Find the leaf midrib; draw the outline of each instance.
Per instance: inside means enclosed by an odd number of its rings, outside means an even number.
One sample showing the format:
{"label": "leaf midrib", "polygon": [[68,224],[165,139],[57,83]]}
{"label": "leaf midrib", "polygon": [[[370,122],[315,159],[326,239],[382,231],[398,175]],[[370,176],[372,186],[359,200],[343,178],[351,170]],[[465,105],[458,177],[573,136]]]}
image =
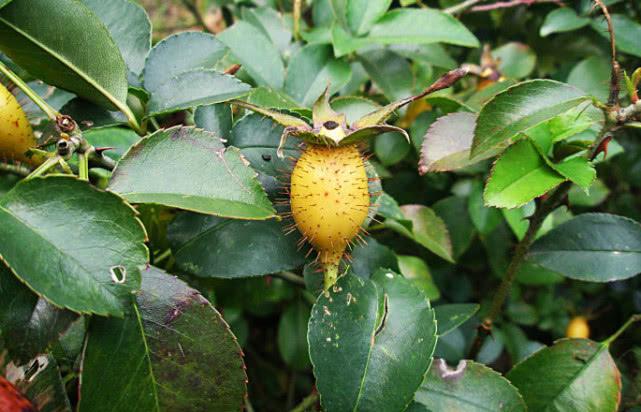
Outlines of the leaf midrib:
{"label": "leaf midrib", "polygon": [[[193,198],[197,200],[202,200],[218,202],[233,203],[237,203],[257,210],[269,212],[270,216],[274,216],[274,211],[267,208],[243,201],[237,200],[232,200],[215,197],[215,198],[196,195],[171,192],[118,192],[118,194],[125,198],[129,198],[137,196],[173,196],[181,198]],[[198,212],[197,209],[180,206],[180,208],[187,210]],[[208,213],[217,216],[226,217],[227,215]],[[139,201],[135,201],[137,204]],[[144,201],[139,203],[145,203]],[[260,220],[262,219],[256,218],[254,218]]]}
{"label": "leaf midrib", "polygon": [[113,104],[118,109],[126,113],[126,110],[123,110],[123,103],[117,99],[100,85],[95,82],[91,77],[68,60],[63,56],[52,50],[47,46],[27,33],[23,31],[2,17],[0,17],[0,22],[5,24],[17,33],[50,55],[77,74],[86,82],[97,90]]}
{"label": "leaf midrib", "polygon": [[155,402],[156,410],[157,412],[161,412],[159,398],[157,389],[158,385],[154,373],[152,360],[150,356],[151,351],[148,344],[147,339],[142,321],[142,318],[136,301],[134,300],[132,304],[136,317],[137,324],[138,324],[145,351],[145,357],[147,360],[149,371],[150,377],[152,381],[153,394]]}
{"label": "leaf midrib", "polygon": [[600,355],[607,346],[603,344],[599,344],[600,346],[598,350],[591,356],[571,378],[567,386],[562,387],[560,391],[554,396],[549,400],[552,401],[545,406],[544,412],[548,411],[553,412],[550,408],[554,403],[576,380],[581,374],[584,370],[590,367],[595,358]]}

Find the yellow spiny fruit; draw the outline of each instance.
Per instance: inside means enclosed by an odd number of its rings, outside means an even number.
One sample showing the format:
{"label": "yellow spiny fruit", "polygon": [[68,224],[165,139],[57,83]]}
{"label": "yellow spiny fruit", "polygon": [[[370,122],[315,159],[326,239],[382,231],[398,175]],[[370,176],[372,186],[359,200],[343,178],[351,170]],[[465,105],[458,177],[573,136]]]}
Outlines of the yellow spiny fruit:
{"label": "yellow spiny fruit", "polygon": [[590,333],[590,329],[586,318],[582,316],[577,316],[572,318],[567,327],[566,332],[566,336],[569,338],[589,338]]}
{"label": "yellow spiny fruit", "polygon": [[30,148],[35,147],[37,143],[30,124],[22,108],[13,94],[7,88],[0,84],[0,161],[13,160],[30,163],[33,163],[25,154]]}
{"label": "yellow spiny fruit", "polygon": [[319,259],[325,270],[330,275],[325,277],[325,286],[328,287],[335,282],[340,261],[350,241],[357,235],[368,215],[370,200],[367,174],[363,158],[355,145],[333,147],[317,145],[308,145],[296,163],[291,176],[290,199],[292,215],[298,229],[319,253]]}

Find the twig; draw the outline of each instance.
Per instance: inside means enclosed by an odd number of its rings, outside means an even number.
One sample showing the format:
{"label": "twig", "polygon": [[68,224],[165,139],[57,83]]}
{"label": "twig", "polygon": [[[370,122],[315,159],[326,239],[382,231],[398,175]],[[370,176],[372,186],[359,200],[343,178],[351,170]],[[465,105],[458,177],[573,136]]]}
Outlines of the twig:
{"label": "twig", "polygon": [[451,14],[457,14],[462,12],[471,7],[485,0],[466,0],[459,4],[442,10],[446,13]]}
{"label": "twig", "polygon": [[204,28],[204,30],[209,31],[209,29],[197,5],[191,0],[182,0],[183,5],[187,8],[194,17],[198,23],[198,24]]}
{"label": "twig", "polygon": [[478,328],[478,332],[469,352],[469,359],[475,359],[479,352],[486,337],[491,334],[493,323],[500,313],[510,291],[516,276],[524,261],[528,251],[545,219],[552,211],[561,204],[572,186],[572,182],[568,181],[559,186],[553,194],[545,200],[540,203],[530,221],[527,232],[521,241],[517,245],[515,251],[506,271],[505,275],[492,301],[490,309],[482,323]]}
{"label": "twig", "polygon": [[318,392],[314,390],[314,391],[300,402],[295,408],[291,409],[291,411],[289,412],[304,412],[310,407],[314,405],[317,401],[319,397]]}
{"label": "twig", "polygon": [[482,12],[496,10],[498,9],[515,7],[523,5],[528,6],[535,4],[548,3],[554,3],[562,6],[562,2],[559,0],[511,0],[509,1],[497,2],[492,4],[475,6],[470,9],[471,12]]}
{"label": "twig", "polygon": [[293,36],[296,41],[300,40],[300,22],[302,11],[302,0],[294,0],[293,9]]}
{"label": "twig", "polygon": [[611,57],[611,68],[610,91],[608,102],[608,107],[615,107],[617,104],[620,91],[619,79],[620,75],[620,66],[617,61],[615,33],[613,27],[611,17],[607,8],[601,0],[594,0],[596,5],[600,7],[606,20],[610,39]]}
{"label": "twig", "polygon": [[641,322],[641,314],[635,314],[630,317],[615,333],[604,341],[603,344],[608,345],[609,345],[615,340],[624,332],[625,332],[627,328],[636,322]]}
{"label": "twig", "polygon": [[0,61],[0,72],[4,75],[14,84],[31,100],[45,113],[50,120],[55,121],[60,115],[60,113],[52,107],[19,77]]}
{"label": "twig", "polygon": [[304,278],[294,273],[287,271],[277,273],[273,275],[280,278],[281,278],[297,285],[305,287],[305,282]]}

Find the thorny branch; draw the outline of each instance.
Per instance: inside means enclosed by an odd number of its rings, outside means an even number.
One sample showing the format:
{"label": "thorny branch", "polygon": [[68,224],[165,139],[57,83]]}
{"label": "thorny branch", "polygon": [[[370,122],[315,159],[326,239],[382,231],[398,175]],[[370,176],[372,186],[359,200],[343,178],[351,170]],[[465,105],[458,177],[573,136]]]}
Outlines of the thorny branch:
{"label": "thorny branch", "polygon": [[[573,184],[568,181],[559,186],[549,197],[540,201],[533,216],[531,216],[527,232],[523,238],[517,245],[504,277],[493,299],[489,310],[477,330],[477,335],[471,346],[468,358],[476,359],[486,337],[492,333],[493,323],[500,314],[503,306],[508,296],[515,278],[525,259],[531,245],[535,239],[537,233],[546,217],[563,202]],[[610,133],[626,122],[634,120],[641,115],[641,103],[638,101],[624,108],[619,109],[619,76],[620,66],[616,59],[616,41],[609,12],[601,0],[594,0],[603,12],[608,24],[612,57],[612,69],[609,98],[607,106],[600,105],[605,115],[604,125],[599,135],[593,144],[587,155],[589,160],[593,160],[602,152],[606,151],[607,143],[612,137]]]}
{"label": "thorny branch", "polygon": [[600,7],[604,15],[605,21],[606,19],[610,39],[611,57],[611,68],[610,91],[609,97],[607,103],[609,107],[617,106],[620,89],[619,83],[620,71],[620,66],[617,61],[615,33],[613,27],[611,17],[607,8],[601,0],[595,0],[595,6]]}

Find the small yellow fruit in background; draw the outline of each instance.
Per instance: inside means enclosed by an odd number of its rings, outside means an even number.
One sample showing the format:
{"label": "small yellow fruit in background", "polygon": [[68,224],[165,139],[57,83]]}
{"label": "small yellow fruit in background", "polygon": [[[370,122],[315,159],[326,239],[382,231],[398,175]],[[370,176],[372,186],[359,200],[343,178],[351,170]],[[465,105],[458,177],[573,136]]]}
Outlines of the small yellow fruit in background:
{"label": "small yellow fruit in background", "polygon": [[18,161],[22,162],[33,163],[25,154],[30,148],[36,147],[37,143],[30,124],[25,113],[15,97],[7,88],[0,84],[0,161]]}
{"label": "small yellow fruit in background", "polygon": [[577,316],[572,318],[568,324],[566,331],[566,336],[569,338],[589,338],[590,333],[590,329],[586,318],[582,316]]}
{"label": "small yellow fruit in background", "polygon": [[297,227],[304,237],[319,253],[320,264],[337,271],[341,259],[349,243],[359,232],[368,215],[370,200],[367,174],[363,158],[356,145],[349,145],[336,147],[316,145],[308,145],[296,163],[291,175],[290,198],[291,212]]}

